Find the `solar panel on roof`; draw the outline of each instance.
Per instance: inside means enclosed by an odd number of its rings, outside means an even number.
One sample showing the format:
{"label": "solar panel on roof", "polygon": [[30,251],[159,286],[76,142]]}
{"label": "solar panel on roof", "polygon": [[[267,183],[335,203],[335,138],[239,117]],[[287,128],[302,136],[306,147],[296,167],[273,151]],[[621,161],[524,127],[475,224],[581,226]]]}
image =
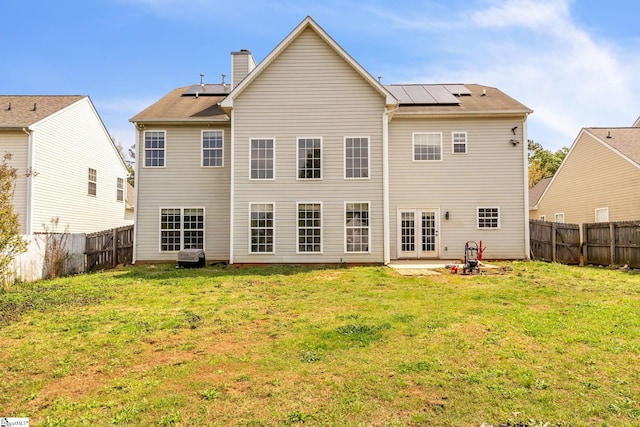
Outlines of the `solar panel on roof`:
{"label": "solar panel on roof", "polygon": [[472,94],[470,90],[463,85],[461,84],[445,84],[447,85],[443,85],[451,94],[456,95],[462,95],[467,96]]}
{"label": "solar panel on roof", "polygon": [[225,95],[229,93],[229,85],[215,84],[207,84],[203,85],[197,84],[198,85],[193,85],[186,89],[181,95],[191,95],[195,96],[197,93],[199,96],[218,95]]}
{"label": "solar panel on roof", "polygon": [[385,86],[401,104],[409,104],[413,103],[413,102],[409,96],[405,91],[402,86],[396,85],[387,85],[389,86]]}
{"label": "solar panel on roof", "polygon": [[403,87],[409,96],[412,100],[414,104],[436,104],[438,103],[435,97],[432,96],[423,86],[419,85],[408,85]]}
{"label": "solar panel on roof", "polygon": [[437,104],[459,104],[458,99],[453,95],[442,85],[425,85],[424,88],[436,101]]}

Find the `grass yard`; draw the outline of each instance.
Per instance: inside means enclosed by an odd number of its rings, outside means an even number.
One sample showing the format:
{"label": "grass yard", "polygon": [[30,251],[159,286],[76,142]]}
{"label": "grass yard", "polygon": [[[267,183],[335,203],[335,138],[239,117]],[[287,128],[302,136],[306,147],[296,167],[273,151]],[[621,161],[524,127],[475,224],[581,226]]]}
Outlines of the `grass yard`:
{"label": "grass yard", "polygon": [[492,274],[477,276],[443,275],[407,278],[383,267],[321,268],[286,266],[177,270],[170,266],[144,266],[15,286],[0,295],[0,417],[29,417],[32,426],[126,425],[235,426],[479,426],[483,423],[538,426],[640,426],[640,274],[596,268],[581,268],[533,262],[514,262]]}

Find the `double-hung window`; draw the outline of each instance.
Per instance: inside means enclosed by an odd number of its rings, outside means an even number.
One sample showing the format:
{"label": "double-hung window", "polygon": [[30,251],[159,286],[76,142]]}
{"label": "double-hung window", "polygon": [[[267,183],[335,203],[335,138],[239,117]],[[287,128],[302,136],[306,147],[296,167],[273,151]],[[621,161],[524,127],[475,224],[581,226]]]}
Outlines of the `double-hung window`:
{"label": "double-hung window", "polygon": [[165,138],[166,136],[165,131],[144,131],[144,167],[165,167]]}
{"label": "double-hung window", "polygon": [[452,154],[467,154],[467,132],[452,132]]}
{"label": "double-hung window", "polygon": [[252,203],[250,206],[250,253],[274,253],[275,243],[274,239],[275,235],[274,220],[274,216],[275,208],[273,203]]}
{"label": "double-hung window", "polygon": [[496,229],[500,228],[500,222],[499,207],[477,207],[477,229]]}
{"label": "double-hung window", "polygon": [[160,252],[174,252],[183,249],[204,249],[204,208],[161,208],[160,213]]}
{"label": "double-hung window", "polygon": [[363,252],[369,252],[370,248],[370,229],[369,202],[347,202],[345,205],[345,252],[350,252],[354,253]]}
{"label": "double-hung window", "polygon": [[96,196],[97,194],[97,172],[95,169],[89,168],[88,171],[88,195],[92,196]]}
{"label": "double-hung window", "polygon": [[369,137],[347,137],[345,140],[345,178],[369,178]]}
{"label": "double-hung window", "polygon": [[116,200],[120,202],[124,201],[124,179],[118,177],[117,180],[116,196]]}
{"label": "double-hung window", "polygon": [[442,133],[413,133],[413,157],[414,161],[442,161]]}
{"label": "double-hung window", "polygon": [[320,203],[298,203],[298,224],[297,228],[298,242],[298,253],[318,253],[322,252],[322,209]]}
{"label": "double-hung window", "polygon": [[263,179],[274,179],[275,174],[274,173],[275,166],[274,162],[275,156],[275,140],[271,138],[256,138],[250,140],[250,178],[254,180]]}
{"label": "double-hung window", "polygon": [[202,131],[202,167],[223,167],[223,130],[217,130],[215,131]]}
{"label": "double-hung window", "polygon": [[298,153],[297,157],[298,161],[298,179],[322,179],[321,160],[321,148],[322,142],[321,138],[298,138]]}

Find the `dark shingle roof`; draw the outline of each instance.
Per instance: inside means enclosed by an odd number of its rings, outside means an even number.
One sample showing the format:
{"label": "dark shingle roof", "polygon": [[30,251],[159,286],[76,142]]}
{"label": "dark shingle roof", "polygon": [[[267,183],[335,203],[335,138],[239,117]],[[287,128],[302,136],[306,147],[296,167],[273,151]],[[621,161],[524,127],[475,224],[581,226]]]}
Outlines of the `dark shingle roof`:
{"label": "dark shingle roof", "polygon": [[21,128],[29,126],[49,116],[86,97],[79,95],[64,95],[60,96],[54,95],[39,96],[33,95],[0,95],[0,128]]}
{"label": "dark shingle roof", "polygon": [[130,119],[131,122],[163,122],[186,121],[228,121],[229,117],[223,112],[218,103],[224,99],[225,95],[203,96],[195,96],[191,95],[183,96],[183,93],[192,87],[188,86],[175,89],[147,108]]}
{"label": "dark shingle roof", "polygon": [[543,178],[530,189],[529,190],[529,207],[530,209],[536,206],[544,192],[547,188],[552,179],[552,176]]}

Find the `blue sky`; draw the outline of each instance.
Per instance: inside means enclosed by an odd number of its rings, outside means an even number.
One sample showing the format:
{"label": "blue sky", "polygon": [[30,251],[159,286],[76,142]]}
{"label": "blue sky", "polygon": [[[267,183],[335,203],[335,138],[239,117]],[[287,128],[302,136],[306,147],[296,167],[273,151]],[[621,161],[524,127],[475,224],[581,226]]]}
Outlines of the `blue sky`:
{"label": "blue sky", "polygon": [[220,83],[222,73],[230,74],[230,52],[248,48],[259,62],[307,15],[313,17],[348,53],[375,77],[382,76],[383,83],[476,83],[495,86],[535,111],[529,118],[529,137],[552,151],[571,144],[583,126],[631,126],[640,114],[640,29],[637,2],[629,0],[427,0],[372,1],[364,0],[259,0],[253,1],[175,0],[0,0],[0,94],[89,94],[110,133],[126,148],[134,142],[134,130],[128,119],[176,87],[198,83],[202,72],[207,83]]}

